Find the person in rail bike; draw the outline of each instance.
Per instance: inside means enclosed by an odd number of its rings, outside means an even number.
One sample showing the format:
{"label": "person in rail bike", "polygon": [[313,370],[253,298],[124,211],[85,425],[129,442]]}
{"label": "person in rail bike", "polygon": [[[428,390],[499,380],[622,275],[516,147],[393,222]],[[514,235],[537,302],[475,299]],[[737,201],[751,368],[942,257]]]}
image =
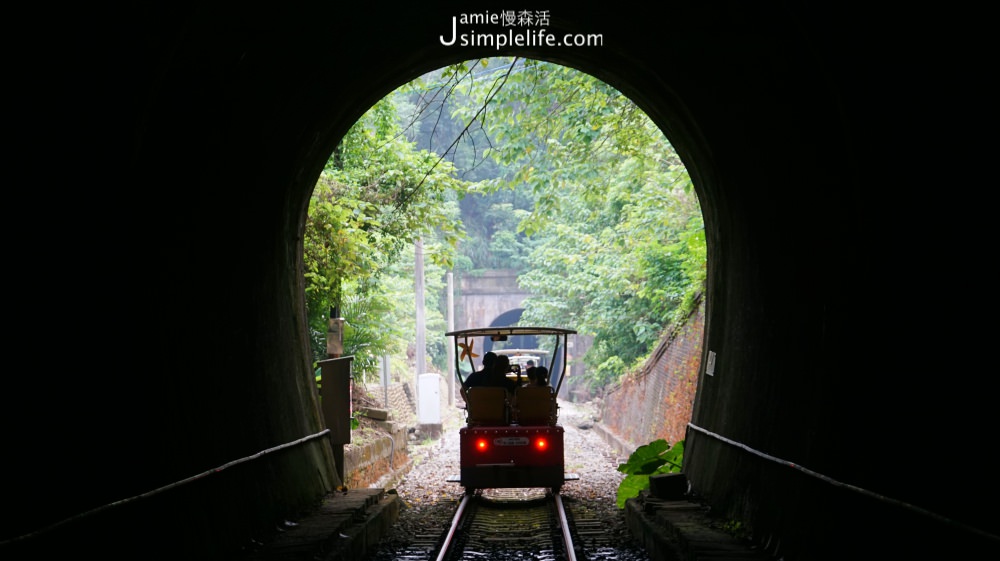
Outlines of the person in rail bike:
{"label": "person in rail bike", "polygon": [[540,366],[533,368],[531,372],[533,376],[529,385],[533,385],[546,387],[550,385],[549,380],[549,373],[547,368],[543,366]]}
{"label": "person in rail bike", "polygon": [[468,399],[467,389],[470,388],[484,385],[488,373],[491,369],[497,357],[496,353],[491,351],[485,353],[482,360],[482,369],[473,372],[466,378],[465,383],[459,392],[467,403]]}
{"label": "person in rail bike", "polygon": [[506,355],[498,355],[494,361],[492,366],[487,372],[483,386],[496,386],[505,388],[508,392],[513,393],[519,384],[515,381],[508,379],[507,374],[511,371],[510,358]]}
{"label": "person in rail bike", "polygon": [[525,376],[527,380],[524,385],[528,386],[535,385],[536,381],[535,377],[535,373],[536,367],[534,366],[528,366],[525,371]]}

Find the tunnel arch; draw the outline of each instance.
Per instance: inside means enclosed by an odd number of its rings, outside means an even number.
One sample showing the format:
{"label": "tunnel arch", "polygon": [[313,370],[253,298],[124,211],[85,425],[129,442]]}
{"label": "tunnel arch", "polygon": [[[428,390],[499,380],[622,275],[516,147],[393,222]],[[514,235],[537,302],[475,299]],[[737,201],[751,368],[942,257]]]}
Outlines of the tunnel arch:
{"label": "tunnel arch", "polygon": [[[701,203],[708,251],[707,307],[704,332],[706,339],[711,339],[717,315],[713,310],[717,295],[724,294],[731,300],[761,292],[760,279],[750,275],[740,291],[732,292],[732,286],[719,287],[716,283],[727,264],[719,264],[715,259],[725,248],[730,268],[735,264],[753,269],[759,250],[772,240],[751,237],[733,238],[741,226],[739,215],[759,210],[760,205],[751,203],[745,191],[735,196],[723,191],[740,182],[732,177],[736,171],[730,166],[720,166],[715,160],[720,146],[711,147],[702,131],[706,128],[718,129],[726,125],[723,118],[702,110],[697,118],[690,105],[705,102],[697,94],[705,92],[710,100],[720,95],[713,91],[688,91],[686,95],[678,95],[671,80],[671,72],[663,65],[651,66],[651,59],[629,55],[648,49],[636,39],[623,40],[623,48],[590,51],[567,49],[556,52],[540,49],[465,50],[460,53],[442,48],[424,35],[400,33],[391,47],[373,49],[366,54],[366,64],[379,69],[376,75],[365,74],[365,79],[348,76],[341,81],[317,77],[319,87],[310,93],[300,113],[308,113],[308,127],[296,135],[302,142],[293,145],[294,154],[286,155],[288,167],[297,171],[287,190],[299,211],[280,220],[297,219],[300,233],[313,184],[329,155],[350,126],[372,105],[400,85],[422,74],[454,62],[482,57],[503,55],[533,58],[567,66],[592,75],[613,86],[630,98],[650,117],[667,137],[685,163]],[[768,319],[756,309],[736,312],[742,321],[728,325],[725,336],[733,347],[754,343],[754,325],[768,325]],[[705,472],[712,478],[729,479],[731,466],[708,467]],[[692,68],[681,65],[676,73],[690,85]],[[771,351],[764,345],[747,358],[752,368],[762,359],[759,350]],[[749,391],[745,386],[724,390],[735,395]],[[558,24],[574,30],[581,22],[565,21]],[[739,424],[737,432],[764,429]],[[720,400],[717,392],[707,401],[717,408]],[[333,95],[340,103],[330,106],[324,99]],[[747,400],[745,407],[751,410],[761,404]],[[336,45],[348,53],[354,45]],[[697,416],[703,400],[699,399],[695,404]],[[706,343],[705,350],[719,349]],[[728,178],[718,177],[724,171]]]}
{"label": "tunnel arch", "polygon": [[[619,78],[619,83],[609,82],[604,76],[616,80],[616,74],[610,71],[608,62],[595,51],[568,51],[559,56],[553,56],[545,49],[511,49],[481,51],[485,58],[512,56],[557,64],[594,77],[615,88],[647,114],[677,153],[684,163],[689,175],[705,221],[705,232],[709,231],[707,212],[702,203],[702,187],[698,177],[712,177],[708,172],[694,173],[690,166],[693,162],[699,169],[710,170],[713,164],[709,161],[692,162],[688,159],[710,152],[700,145],[701,141],[696,135],[677,139],[684,145],[689,147],[689,152],[683,153],[675,144],[675,139],[670,137],[666,131],[697,131],[696,123],[690,121],[684,108],[676,97],[669,94],[670,90],[666,88],[661,92],[647,90],[644,94],[642,87],[632,83],[626,78]],[[321,128],[331,131],[329,137],[319,139],[320,144],[335,147],[354,123],[379,100],[383,99],[410,81],[451,64],[464,63],[475,63],[480,58],[468,56],[465,50],[456,56],[442,59],[436,55],[438,45],[432,44],[410,51],[403,49],[399,52],[408,52],[414,61],[396,76],[385,73],[386,82],[379,88],[364,93],[364,100],[375,99],[370,106],[366,100],[350,115],[356,115],[345,128],[345,122],[329,123],[320,123]],[[714,238],[706,234],[707,260],[710,267]],[[316,155],[324,165],[334,151],[330,147],[330,153],[324,157],[322,152]],[[648,106],[660,117],[659,121],[646,110]],[[635,97],[646,100],[647,107],[643,107]],[[627,75],[627,71],[619,65],[618,71]],[[307,216],[304,212],[302,218],[303,227]],[[304,207],[309,207],[307,197]],[[708,321],[703,332],[707,333]],[[629,96],[628,91],[637,92]],[[710,305],[706,297],[706,308]],[[492,321],[501,321],[499,317]]]}
{"label": "tunnel arch", "polygon": [[[410,81],[425,75],[429,72],[438,71],[444,67],[434,66],[427,65],[429,69],[425,70],[423,66],[414,66],[415,70],[411,68],[411,73],[399,78],[400,83],[389,82],[385,90],[379,90],[370,97],[378,97],[384,91],[387,93],[377,99],[381,100],[392,94],[399,88],[403,86]],[[563,62],[557,62],[550,57],[543,57],[539,56],[531,57],[526,57],[523,53],[515,55],[522,60],[537,60],[559,65],[571,69],[576,72],[584,73],[597,78],[593,70],[589,72],[570,66]],[[600,73],[600,61],[595,62],[585,56],[573,61],[578,65],[598,69],[596,72]],[[464,56],[460,56],[450,60],[448,64],[461,63],[465,63],[475,67],[481,59],[472,58],[468,58]],[[323,141],[328,145],[337,145],[343,137],[343,135],[334,135],[331,140]],[[668,143],[672,141],[665,134],[661,125],[654,122],[660,133],[667,139]],[[506,52],[492,53],[489,58],[508,56]],[[617,90],[624,96],[634,103],[634,101],[625,94],[614,84],[609,84]],[[695,196],[698,197],[698,185],[692,181],[694,188]],[[477,323],[470,323],[467,327],[474,327],[480,325]],[[543,51],[526,51],[526,52],[538,54]],[[371,105],[360,112],[362,114],[371,108]],[[338,126],[335,130],[341,130],[343,126]],[[417,57],[420,52],[416,52],[412,54]],[[328,155],[324,161],[330,159]],[[501,321],[497,318],[492,321]]]}
{"label": "tunnel arch", "polygon": [[[348,81],[341,105],[333,110],[315,109],[318,132],[296,159],[308,180],[299,183],[300,203],[336,141],[366,108],[401,84],[425,72],[465,59],[503,54],[535,58],[569,66],[607,82],[635,101],[659,126],[685,162],[702,205],[708,251],[707,303],[705,324],[706,352],[718,352],[726,371],[745,373],[701,388],[695,404],[695,418],[712,419],[738,442],[753,442],[767,451],[804,450],[800,462],[830,465],[830,453],[808,445],[801,433],[768,429],[801,422],[832,442],[841,442],[852,429],[834,425],[836,399],[816,396],[843,396],[844,390],[835,388],[836,372],[849,366],[846,357],[831,350],[846,342],[850,292],[837,293],[833,286],[845,284],[844,271],[813,258],[794,264],[783,261],[777,246],[799,255],[843,255],[856,241],[852,232],[837,240],[832,232],[858,227],[865,219],[854,211],[858,192],[834,188],[839,175],[820,164],[846,140],[837,88],[827,88],[824,61],[795,27],[781,28],[789,20],[767,11],[745,16],[773,34],[748,33],[760,43],[734,56],[741,61],[731,66],[723,50],[744,47],[724,34],[746,39],[749,28],[723,14],[693,12],[720,26],[713,29],[703,25],[679,34],[672,44],[676,47],[686,39],[704,46],[716,39],[723,46],[689,58],[709,60],[720,67],[685,61],[674,67],[651,56],[633,57],[634,53],[654,51],[637,39],[618,34],[622,47],[591,52],[564,49],[556,53],[534,49],[466,50],[460,55],[437,46],[426,34],[402,35],[392,49],[376,49],[372,59],[379,69],[378,78],[366,83]],[[720,445],[704,440],[688,449],[694,479],[727,510],[763,528],[788,531],[798,525],[766,502],[780,486],[761,473],[737,469],[738,461]],[[781,154],[785,177],[805,177],[819,191],[807,194],[796,192],[789,178],[775,184],[752,179],[738,166],[754,164],[736,144],[751,137]],[[827,355],[834,357],[802,377],[784,364],[806,363],[810,356]],[[782,197],[803,203],[800,214],[788,214],[773,200]],[[791,309],[820,305],[828,312],[797,320]],[[884,416],[873,401],[862,406],[869,420]],[[791,240],[782,240],[782,221],[787,228],[809,233]],[[865,451],[885,459],[891,453],[866,444]],[[595,19],[557,22],[572,30]],[[794,503],[797,491],[785,488],[781,499]],[[808,124],[788,116],[798,112],[810,115]],[[811,224],[836,224],[836,230],[821,231]],[[776,398],[786,407],[773,409],[768,402]],[[814,396],[807,401],[793,398],[799,392]],[[741,90],[747,97],[732,96],[727,88]],[[807,341],[807,332],[825,334]],[[875,393],[892,393],[888,386]],[[755,417],[759,422],[740,422]]]}
{"label": "tunnel arch", "polygon": [[524,308],[514,308],[506,311],[500,314],[489,323],[489,326],[512,326],[517,324],[523,314]]}
{"label": "tunnel arch", "polygon": [[[706,208],[707,193],[705,181],[711,181],[712,173],[711,151],[705,147],[697,126],[678,97],[665,85],[654,91],[632,83],[621,75],[644,75],[643,70],[635,64],[625,64],[622,59],[609,60],[598,51],[588,52],[564,52],[555,57],[548,50],[508,48],[472,51],[478,55],[471,56],[468,50],[442,57],[440,46],[422,42],[415,45],[401,46],[398,53],[407,53],[405,68],[387,69],[382,73],[386,81],[369,86],[348,112],[339,111],[320,118],[316,123],[320,132],[310,144],[320,149],[304,152],[300,159],[303,170],[314,170],[292,189],[304,195],[299,216],[303,229],[310,194],[321,169],[347,131],[369,108],[401,86],[427,73],[452,64],[501,56],[515,56],[558,64],[594,76],[620,91],[646,113],[666,137],[684,163],[692,180],[695,192],[701,203],[707,233],[712,220]],[[715,238],[706,235],[709,255]]]}

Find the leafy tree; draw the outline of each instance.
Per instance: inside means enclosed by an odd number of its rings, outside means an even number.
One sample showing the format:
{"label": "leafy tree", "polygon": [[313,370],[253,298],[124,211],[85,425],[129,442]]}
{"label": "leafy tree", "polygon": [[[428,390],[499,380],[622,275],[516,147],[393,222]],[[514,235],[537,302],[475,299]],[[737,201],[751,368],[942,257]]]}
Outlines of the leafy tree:
{"label": "leafy tree", "polygon": [[[705,247],[700,208],[682,162],[660,130],[636,105],[608,84],[567,67],[533,60],[497,59],[486,65],[459,65],[449,75],[456,76],[471,67],[485,67],[482,74],[455,87],[464,103],[454,106],[452,116],[464,122],[477,122],[489,139],[480,155],[496,162],[501,173],[480,183],[475,192],[528,194],[531,204],[520,217],[514,233],[481,232],[470,225],[472,236],[487,234],[472,248],[523,267],[519,283],[534,296],[527,301],[522,322],[573,326],[580,332],[595,336],[596,343],[585,358],[596,386],[607,384],[647,357],[668,324],[689,312],[704,281]],[[477,253],[472,261],[489,262]]]}
{"label": "leafy tree", "polygon": [[460,198],[461,213],[468,235],[463,241],[461,252],[468,260],[466,270],[508,268],[521,269],[526,261],[530,243],[525,233],[517,231],[517,225],[528,215],[535,204],[533,194],[522,190],[500,190],[492,187],[490,182],[504,172],[495,161],[484,156],[492,147],[492,141],[480,117],[489,107],[478,105],[481,101],[471,96],[469,84],[481,82],[489,91],[486,96],[498,94],[502,75],[498,76],[496,71],[505,69],[503,59],[482,59],[474,63],[460,63],[426,75],[407,85],[407,136],[417,145],[440,153],[455,165],[458,176],[470,183],[470,188]]}
{"label": "leafy tree", "polygon": [[410,271],[408,296],[400,294],[399,284],[387,276],[417,238],[423,238],[428,262],[439,267],[450,267],[458,241],[463,235],[455,194],[465,191],[465,183],[455,178],[453,166],[436,154],[418,149],[404,137],[392,96],[379,102],[352,127],[328,162],[316,186],[310,203],[303,246],[308,317],[315,359],[325,358],[325,339],[330,311],[338,308],[346,320],[344,339],[346,354],[355,355],[354,370],[359,379],[372,378],[377,371],[378,356],[397,351],[408,332],[398,313],[401,302],[413,302],[413,277]]}
{"label": "leafy tree", "polygon": [[[597,340],[585,358],[597,387],[607,384],[646,358],[669,323],[689,312],[705,279],[705,250],[700,208],[683,164],[657,126],[620,92],[591,76],[558,65],[532,60],[495,58],[457,64],[419,78],[373,108],[347,135],[324,172],[311,207],[306,256],[310,316],[320,352],[329,307],[338,303],[359,307],[359,317],[349,319],[348,331],[372,343],[351,343],[355,349],[386,349],[388,342],[374,342],[374,333],[413,341],[412,320],[387,310],[390,303],[405,311],[412,305],[411,283],[395,275],[409,275],[412,241],[419,236],[431,251],[431,264],[442,269],[427,269],[428,303],[428,334],[444,314],[435,291],[447,266],[467,275],[486,268],[517,268],[522,287],[535,295],[527,301],[522,322],[571,326]],[[445,352],[432,348],[442,337],[428,336],[428,353],[436,363]]]}

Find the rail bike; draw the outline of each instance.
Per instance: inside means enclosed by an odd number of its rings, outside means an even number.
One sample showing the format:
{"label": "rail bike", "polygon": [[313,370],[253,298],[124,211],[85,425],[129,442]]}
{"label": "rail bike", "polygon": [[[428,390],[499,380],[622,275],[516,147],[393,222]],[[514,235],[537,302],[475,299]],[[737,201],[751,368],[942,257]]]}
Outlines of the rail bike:
{"label": "rail bike", "polygon": [[[468,495],[482,489],[515,488],[546,488],[558,495],[564,482],[579,479],[578,475],[565,473],[564,442],[564,428],[559,424],[557,396],[566,375],[569,336],[577,333],[573,330],[560,328],[509,326],[466,329],[445,333],[455,344],[455,374],[461,385],[466,407],[466,425],[460,428],[460,474],[448,480],[460,483]],[[515,382],[513,392],[503,387],[469,384],[469,376],[478,369],[476,359],[489,353],[509,356],[510,364],[504,375]],[[526,357],[549,370],[549,383],[544,385],[529,384],[522,366],[528,362]]]}

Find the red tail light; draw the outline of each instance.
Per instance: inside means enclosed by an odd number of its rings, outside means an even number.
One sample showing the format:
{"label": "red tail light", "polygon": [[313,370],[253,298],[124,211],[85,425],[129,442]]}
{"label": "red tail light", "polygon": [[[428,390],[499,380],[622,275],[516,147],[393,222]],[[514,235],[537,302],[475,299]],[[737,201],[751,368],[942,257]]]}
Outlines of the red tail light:
{"label": "red tail light", "polygon": [[476,450],[483,452],[488,449],[488,440],[484,438],[480,438],[476,440],[475,445]]}
{"label": "red tail light", "polygon": [[540,451],[544,451],[548,449],[549,444],[547,439],[543,437],[535,439],[535,446],[536,450]]}

